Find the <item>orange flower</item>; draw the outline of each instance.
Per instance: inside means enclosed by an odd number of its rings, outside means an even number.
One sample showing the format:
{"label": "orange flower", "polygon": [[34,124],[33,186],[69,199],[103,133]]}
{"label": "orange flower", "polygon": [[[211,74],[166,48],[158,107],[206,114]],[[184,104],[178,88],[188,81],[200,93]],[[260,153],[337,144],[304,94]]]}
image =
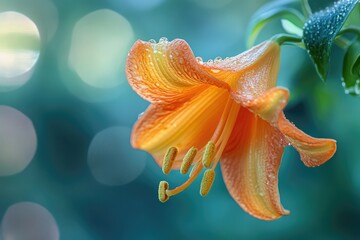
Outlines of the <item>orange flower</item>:
{"label": "orange flower", "polygon": [[127,60],[126,72],[129,83],[137,93],[152,104],[134,125],[131,142],[134,148],[142,149],[150,153],[166,174],[172,169],[181,169],[181,173],[186,173],[192,164],[193,168],[187,181],[177,188],[169,189],[168,182],[162,181],[159,187],[159,199],[164,202],[170,197],[184,190],[206,168],[200,190],[201,195],[206,195],[209,191],[215,176],[214,168],[220,161],[223,178],[230,194],[243,209],[255,217],[266,220],[273,220],[290,213],[281,206],[278,188],[278,173],[284,147],[291,145],[296,148],[306,166],[318,166],[331,158],[336,150],[336,142],[331,139],[318,139],[309,136],[297,128],[284,117],[283,110],[288,102],[289,90],[275,86],[278,74],[280,46],[276,43],[269,41],[264,42],[237,56],[203,63],[201,59],[195,58],[187,42],[178,39],[170,42],[162,38],[159,43],[138,41],[132,47]]}

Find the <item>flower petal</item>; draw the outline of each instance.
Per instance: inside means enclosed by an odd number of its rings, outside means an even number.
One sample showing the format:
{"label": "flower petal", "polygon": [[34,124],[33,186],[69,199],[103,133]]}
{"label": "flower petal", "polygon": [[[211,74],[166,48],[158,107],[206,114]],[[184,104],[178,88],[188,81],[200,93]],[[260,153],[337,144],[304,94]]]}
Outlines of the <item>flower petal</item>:
{"label": "flower petal", "polygon": [[245,107],[252,111],[271,124],[275,125],[277,122],[279,116],[282,112],[288,102],[289,92],[286,88],[276,87],[269,90],[263,95],[248,102],[244,103]]}
{"label": "flower petal", "polygon": [[306,134],[297,128],[290,122],[285,118],[284,114],[280,114],[278,121],[278,127],[280,131],[284,134],[286,138],[291,144],[300,154],[302,160],[306,166],[312,167],[321,165],[327,161],[333,156],[336,151],[336,141],[332,139],[324,139],[314,138]]}
{"label": "flower petal", "polygon": [[177,39],[170,42],[166,41],[161,41],[157,44],[138,40],[132,48],[129,53],[126,65],[126,74],[129,83],[136,92],[145,99],[151,102],[159,102],[182,101],[190,98],[205,85],[214,85],[222,88],[229,89],[228,84],[215,78],[203,69],[193,54],[189,46],[184,40]]}
{"label": "flower petal", "polygon": [[204,63],[203,66],[205,70],[215,77],[228,83],[231,87],[233,97],[236,101],[241,103],[259,97],[272,87],[275,87],[278,74],[280,55],[280,48],[278,44],[270,41],[266,41],[236,56],[219,61],[215,61],[212,63]]}
{"label": "flower petal", "polygon": [[270,125],[259,117],[250,112],[246,108],[242,108],[239,113],[236,126],[221,159],[221,164],[224,181],[231,195],[238,204],[246,211],[257,218],[265,220],[274,220],[290,213],[281,206],[278,188],[278,173],[283,152],[286,143],[283,138],[283,135],[275,128]]}
{"label": "flower petal", "polygon": [[194,146],[199,149],[206,145],[215,131],[229,96],[228,91],[214,87],[210,87],[199,93],[188,102],[175,104],[152,104],[134,126],[132,134],[132,143],[133,147],[145,150],[153,155],[153,156],[161,167],[163,157],[167,149],[172,146],[177,147],[179,151],[178,156],[174,164],[174,168],[179,168],[183,157],[190,148]]}

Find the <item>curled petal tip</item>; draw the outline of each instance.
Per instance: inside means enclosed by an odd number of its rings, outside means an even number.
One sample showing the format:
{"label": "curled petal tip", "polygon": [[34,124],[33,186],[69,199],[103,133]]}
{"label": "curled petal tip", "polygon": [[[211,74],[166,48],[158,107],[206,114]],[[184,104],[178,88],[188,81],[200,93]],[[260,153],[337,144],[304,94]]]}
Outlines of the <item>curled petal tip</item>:
{"label": "curled petal tip", "polygon": [[279,219],[284,216],[286,216],[290,215],[290,211],[288,210],[283,210],[282,212],[277,214],[278,215],[271,215],[265,216],[259,215],[261,216],[253,215],[253,216],[259,219],[267,221],[271,221]]}
{"label": "curled petal tip", "polygon": [[280,202],[279,199],[274,199],[270,200],[270,202],[274,201],[273,204],[277,206],[269,211],[269,206],[270,205],[266,204],[267,199],[265,195],[264,194],[263,201],[258,202],[258,204],[251,203],[250,205],[246,204],[246,206],[242,205],[240,205],[245,211],[254,217],[259,218],[257,219],[269,221],[280,219],[281,217],[290,215],[290,211],[284,208]]}
{"label": "curled petal tip", "polygon": [[318,139],[319,142],[315,145],[315,144],[308,149],[302,149],[301,146],[297,148],[300,153],[301,158],[305,165],[309,167],[314,167],[319,166],[323,164],[332,158],[335,153],[337,148],[336,141],[332,139]]}
{"label": "curled petal tip", "polygon": [[330,159],[334,155],[336,151],[336,141],[332,139],[315,138],[310,136],[306,134],[302,131],[295,127],[295,125],[290,122],[285,118],[284,114],[280,114],[278,121],[278,125],[279,129],[285,136],[285,137],[289,142],[299,153],[304,164],[309,167],[313,167],[318,166],[324,163]]}
{"label": "curled petal tip", "polygon": [[288,101],[289,95],[290,95],[288,89],[280,87],[274,87],[269,90],[259,97],[252,100],[246,103],[245,106],[263,119],[272,124],[276,124],[278,118],[282,111],[285,107]]}

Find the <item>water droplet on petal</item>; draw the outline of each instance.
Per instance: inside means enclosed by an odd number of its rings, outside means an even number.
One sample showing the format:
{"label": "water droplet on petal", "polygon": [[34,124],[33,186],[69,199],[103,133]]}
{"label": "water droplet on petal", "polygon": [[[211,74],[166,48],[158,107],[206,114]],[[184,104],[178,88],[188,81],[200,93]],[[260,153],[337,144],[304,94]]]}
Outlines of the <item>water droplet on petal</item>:
{"label": "water droplet on petal", "polygon": [[144,112],[143,112],[138,115],[138,119],[140,119],[144,114]]}
{"label": "water droplet on petal", "polygon": [[142,81],[143,80],[141,76],[136,76],[133,78],[137,81]]}
{"label": "water droplet on petal", "polygon": [[217,63],[222,61],[222,58],[218,56],[218,58],[217,56],[214,60],[215,63]]}
{"label": "water droplet on petal", "polygon": [[168,41],[169,40],[165,37],[161,37],[159,40],[159,43],[167,43]]}
{"label": "water droplet on petal", "polygon": [[196,59],[201,65],[203,63],[203,59],[200,57],[196,57]]}

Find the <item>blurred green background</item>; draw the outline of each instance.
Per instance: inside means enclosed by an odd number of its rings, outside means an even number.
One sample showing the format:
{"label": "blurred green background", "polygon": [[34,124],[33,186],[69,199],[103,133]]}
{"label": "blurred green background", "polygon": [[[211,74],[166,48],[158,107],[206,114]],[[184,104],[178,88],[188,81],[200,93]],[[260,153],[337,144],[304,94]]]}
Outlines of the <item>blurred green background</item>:
{"label": "blurred green background", "polygon": [[[338,47],[333,49],[332,66],[329,80],[325,85],[319,80],[309,58],[304,50],[288,46],[282,48],[280,75],[278,85],[289,88],[292,95],[286,110],[287,117],[301,129],[314,136],[332,138],[338,141],[338,151],[329,162],[318,168],[307,168],[302,164],[296,151],[291,148],[286,149],[279,177],[281,198],[284,207],[291,211],[291,215],[272,222],[259,221],[245,213],[228,194],[219,170],[210,194],[203,199],[199,194],[199,179],[183,193],[162,205],[157,199],[157,188],[159,180],[168,180],[172,186],[184,182],[184,178],[177,171],[165,177],[148,154],[132,149],[129,143],[131,126],[149,104],[133,92],[125,79],[124,66],[127,53],[136,39],[183,38],[190,44],[196,56],[201,56],[205,60],[236,55],[245,50],[246,30],[251,15],[267,1],[211,0],[1,0],[0,5],[0,195],[1,239],[177,239],[360,239],[360,99],[344,94],[341,83],[341,68],[343,53]],[[261,34],[259,42],[281,31],[280,21],[273,21]],[[330,1],[310,1],[315,10],[325,5]]]}

